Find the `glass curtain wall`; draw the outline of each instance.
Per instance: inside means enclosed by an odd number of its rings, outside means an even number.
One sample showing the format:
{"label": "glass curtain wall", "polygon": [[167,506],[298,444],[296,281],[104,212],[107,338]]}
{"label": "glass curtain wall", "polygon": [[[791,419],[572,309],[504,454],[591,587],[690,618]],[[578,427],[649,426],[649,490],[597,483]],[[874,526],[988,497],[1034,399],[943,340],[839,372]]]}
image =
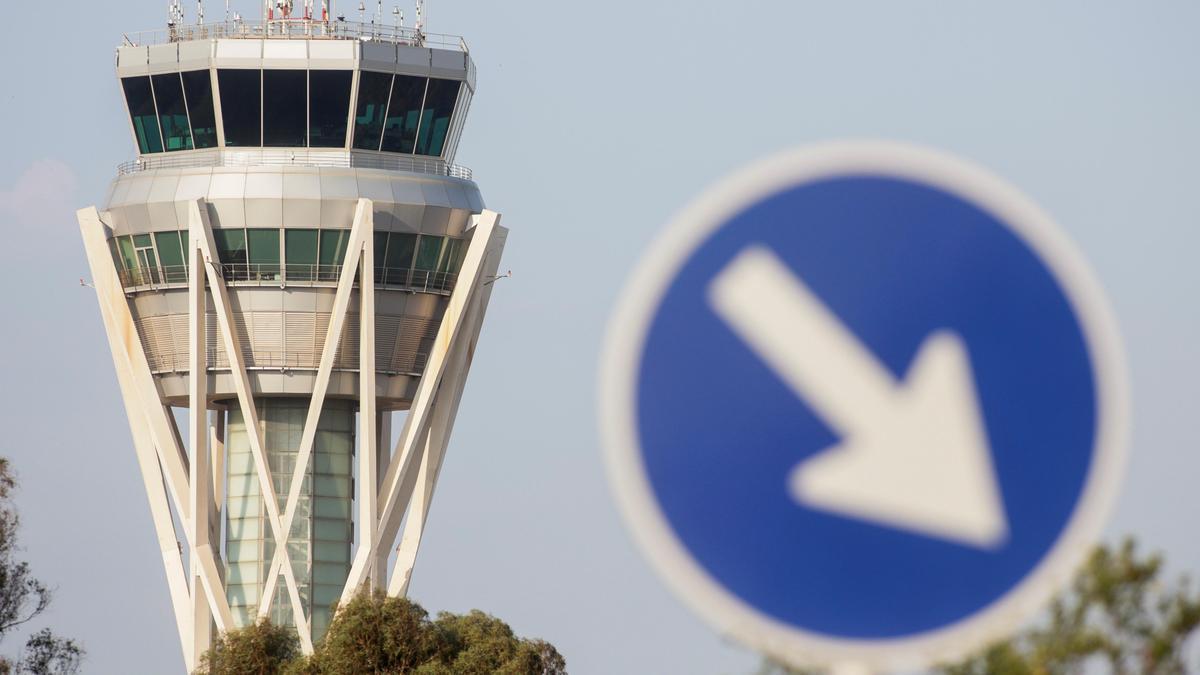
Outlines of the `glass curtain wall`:
{"label": "glass curtain wall", "polygon": [[[231,282],[336,282],[340,275],[349,241],[349,229],[291,229],[235,228],[213,230],[214,240],[224,279]],[[449,291],[453,289],[465,255],[467,240],[439,236],[397,232],[375,232],[376,282],[385,286],[396,286],[432,291]],[[173,230],[147,234],[116,237],[109,241],[112,255],[125,287],[155,283],[182,284],[187,282],[186,232]]]}
{"label": "glass curtain wall", "polygon": [[[300,591],[302,604],[312,624],[314,637],[320,639],[329,625],[331,605],[338,600],[349,572],[353,525],[352,459],[354,454],[356,409],[351,401],[327,400],[320,416],[311,460],[303,478],[295,518],[285,544]],[[226,562],[227,595],[236,624],[243,627],[254,620],[277,544],[271,532],[263,503],[244,418],[235,405],[229,412],[227,447]],[[284,510],[310,400],[303,398],[265,398],[256,400],[269,468],[280,511]],[[295,625],[286,585],[281,574],[277,582],[270,619],[278,625]]]}
{"label": "glass curtain wall", "polygon": [[122,78],[122,84],[140,154],[146,154],[217,147],[216,123],[209,70],[136,77]]}
{"label": "glass curtain wall", "polygon": [[[349,126],[353,127],[352,148],[438,158],[444,154],[461,88],[460,81],[362,71],[352,121],[350,111],[353,71],[346,70],[217,69],[216,78],[220,92],[225,147],[288,147],[345,148]],[[122,82],[140,154],[148,154],[218,147],[218,134],[210,70],[122,78]]]}

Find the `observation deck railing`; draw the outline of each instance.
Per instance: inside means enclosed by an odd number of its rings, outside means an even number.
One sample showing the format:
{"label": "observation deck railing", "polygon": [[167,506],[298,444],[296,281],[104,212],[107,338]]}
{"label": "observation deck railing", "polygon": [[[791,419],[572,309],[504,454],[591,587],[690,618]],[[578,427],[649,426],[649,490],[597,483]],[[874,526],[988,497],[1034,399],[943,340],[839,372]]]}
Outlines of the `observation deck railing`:
{"label": "observation deck railing", "polygon": [[118,165],[118,175],[125,176],[154,169],[199,168],[286,167],[293,166],[340,168],[362,168],[427,174],[473,181],[473,172],[469,168],[449,163],[441,159],[389,154],[362,154],[358,152],[332,151],[311,152],[303,149],[242,151],[202,151],[179,154],[144,156]]}
{"label": "observation deck railing", "polygon": [[[223,279],[231,284],[257,286],[313,286],[336,285],[343,265],[290,264],[220,263],[216,266],[221,270]],[[383,288],[425,293],[448,294],[453,291],[457,278],[457,273],[422,270],[411,268],[391,268],[377,267],[375,271],[375,283]],[[189,278],[186,265],[120,270],[119,277],[127,292],[186,287]]]}
{"label": "observation deck railing", "polygon": [[[249,349],[243,354],[247,371],[314,371],[319,368],[321,355],[318,351],[302,352],[265,351]],[[376,372],[388,375],[402,375],[419,376],[423,373],[429,354],[421,352],[409,352],[395,355],[390,361],[376,364]],[[186,373],[191,369],[187,353],[149,353],[146,357],[153,374]],[[229,370],[230,366],[223,352],[210,348],[208,358],[210,372]],[[334,365],[337,371],[357,371],[357,363]]]}
{"label": "observation deck railing", "polygon": [[424,32],[412,27],[390,26],[383,23],[334,20],[326,21],[298,18],[230,21],[207,24],[175,25],[162,29],[124,34],[124,46],[136,47],[199,40],[228,39],[312,39],[378,41],[396,44],[454,50],[469,53],[465,40],[460,36]]}

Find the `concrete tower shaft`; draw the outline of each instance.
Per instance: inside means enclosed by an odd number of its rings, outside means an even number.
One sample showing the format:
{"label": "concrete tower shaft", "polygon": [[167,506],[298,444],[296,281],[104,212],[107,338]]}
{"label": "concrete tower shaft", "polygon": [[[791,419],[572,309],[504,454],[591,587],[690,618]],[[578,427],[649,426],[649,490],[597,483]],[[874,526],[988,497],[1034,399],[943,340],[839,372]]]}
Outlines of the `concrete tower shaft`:
{"label": "concrete tower shaft", "polygon": [[[497,214],[486,209],[469,171],[452,164],[475,85],[473,63],[462,39],[426,35],[409,29],[298,19],[171,27],[167,32],[133,36],[118,52],[117,69],[139,158],[120,167],[104,206],[80,211],[80,223],[164,560],[187,669],[192,670],[214,634],[267,616],[296,627],[306,652],[328,627],[331,605],[367,584],[405,593],[506,237]],[[390,449],[392,413],[406,410],[396,447]],[[386,566],[393,550],[399,551],[390,575]],[[175,422],[186,408],[187,425]]]}

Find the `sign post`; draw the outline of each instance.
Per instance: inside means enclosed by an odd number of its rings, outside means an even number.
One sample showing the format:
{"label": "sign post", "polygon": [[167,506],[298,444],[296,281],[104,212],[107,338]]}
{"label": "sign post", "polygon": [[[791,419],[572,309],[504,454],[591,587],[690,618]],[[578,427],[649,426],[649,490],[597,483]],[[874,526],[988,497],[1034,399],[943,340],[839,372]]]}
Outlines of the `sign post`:
{"label": "sign post", "polygon": [[1099,534],[1123,474],[1128,412],[1126,376],[1117,328],[1102,293],[1081,257],[1048,216],[1008,185],[972,165],[932,151],[891,143],[843,143],[821,146],[770,160],[729,179],[679,216],[636,271],[612,323],[603,369],[602,419],[610,476],[626,520],[654,566],[687,603],[724,633],[784,661],[854,673],[920,667],[956,659],[1012,632],[1069,580]]}

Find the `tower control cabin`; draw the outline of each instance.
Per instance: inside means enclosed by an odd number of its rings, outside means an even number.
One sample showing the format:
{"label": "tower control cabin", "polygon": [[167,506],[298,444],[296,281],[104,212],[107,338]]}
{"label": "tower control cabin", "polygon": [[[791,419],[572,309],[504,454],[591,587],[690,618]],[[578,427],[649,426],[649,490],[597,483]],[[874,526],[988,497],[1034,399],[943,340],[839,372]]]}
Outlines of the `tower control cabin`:
{"label": "tower control cabin", "polygon": [[[117,73],[138,158],[120,166],[105,204],[78,215],[164,563],[187,669],[192,671],[218,631],[247,625],[262,615],[296,627],[306,652],[331,622],[331,606],[367,586],[405,594],[505,240],[498,213],[487,210],[469,170],[452,164],[475,88],[475,66],[462,39],[330,19],[279,18],[170,28],[160,33],[131,36],[117,51]],[[399,441],[393,447],[391,421],[397,411]]]}

